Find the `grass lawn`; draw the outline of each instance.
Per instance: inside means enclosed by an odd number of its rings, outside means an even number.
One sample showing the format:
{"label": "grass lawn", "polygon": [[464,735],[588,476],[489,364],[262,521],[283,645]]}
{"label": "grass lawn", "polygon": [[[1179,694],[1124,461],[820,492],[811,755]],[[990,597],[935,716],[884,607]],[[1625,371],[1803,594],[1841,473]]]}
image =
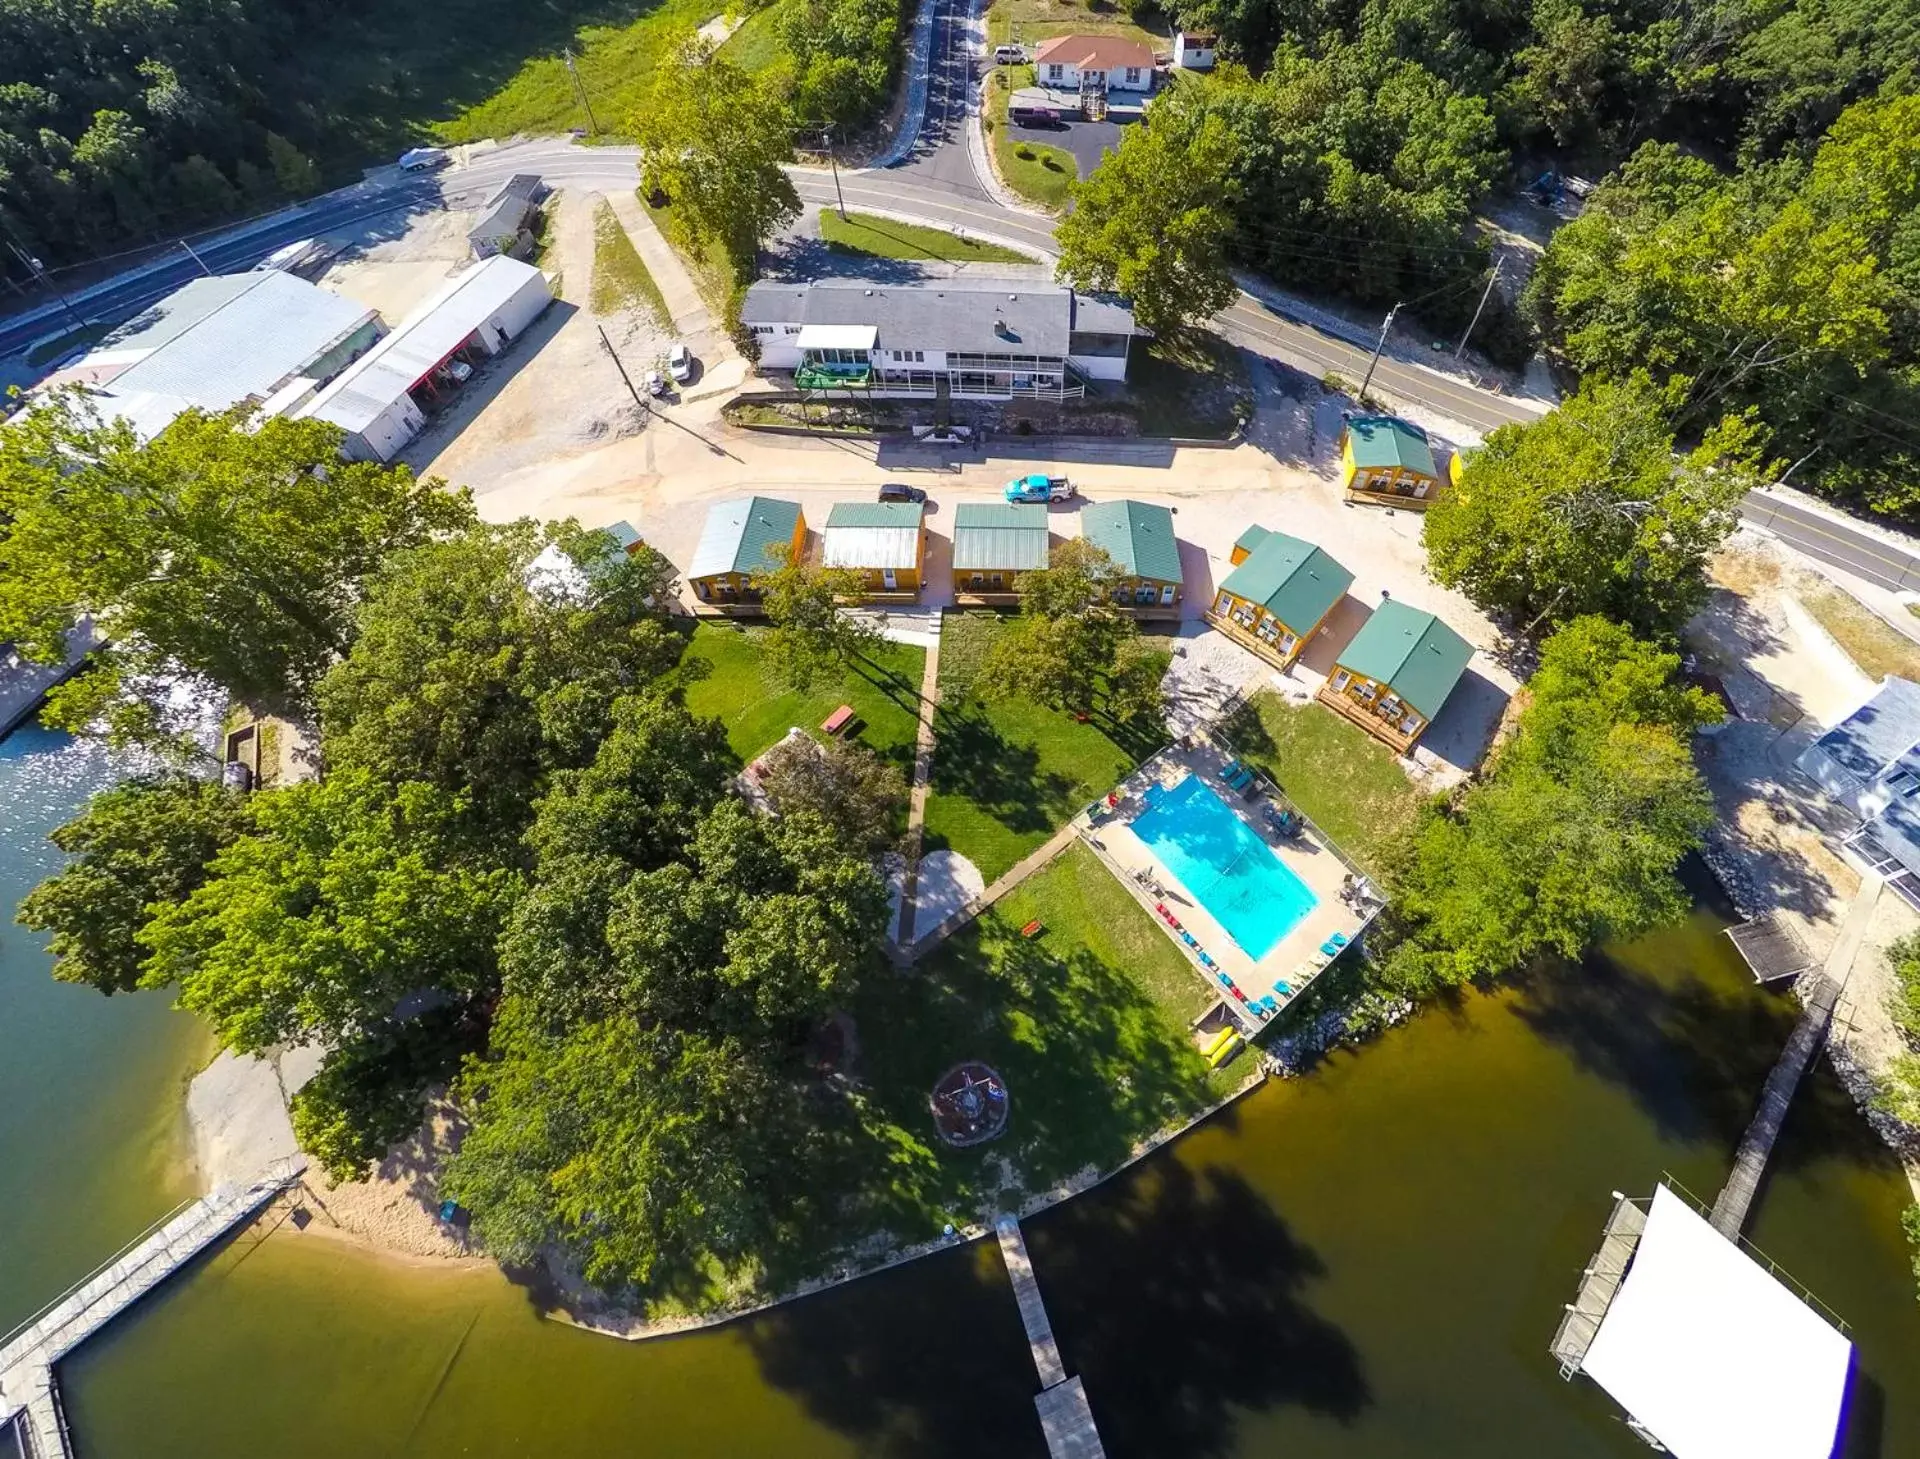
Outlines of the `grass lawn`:
{"label": "grass lawn", "polygon": [[1016,40],[1030,47],[1044,39],[1066,34],[1115,34],[1139,41],[1157,51],[1171,51],[1171,32],[1165,16],[1155,11],[1151,18],[1157,29],[1145,29],[1112,4],[1101,10],[1081,0],[994,0],[987,17],[988,48]]}
{"label": "grass lawn", "polygon": [[590,306],[595,315],[606,315],[630,309],[641,309],[649,312],[660,327],[670,329],[672,321],[662,294],[610,204],[603,199],[597,204],[594,217],[594,258]]}
{"label": "grass lawn", "polygon": [[972,678],[1005,621],[990,613],[948,614],[942,630],[941,671],[942,700],[926,817],[926,843],[929,849],[945,847],[969,858],[989,883],[1041,844],[1077,811],[1105,793],[1165,740],[1161,729],[1121,727],[1097,714],[1087,722],[1027,700],[986,700],[970,692]]}
{"label": "grass lawn", "polygon": [[[1019,1196],[1000,1185],[1002,1163],[1030,1193],[1087,1168],[1112,1169],[1144,1138],[1207,1107],[1237,1087],[1253,1067],[1246,1053],[1214,1072],[1200,1058],[1185,1027],[1208,1003],[1204,987],[1169,941],[1088,849],[1075,845],[906,976],[873,974],[851,1003],[860,1051],[856,1073],[868,1096],[864,1129],[843,1141],[815,1189],[840,1192],[840,1212],[820,1238],[846,1244],[878,1229],[912,1241],[936,1235],[944,1221],[971,1221],[985,1202],[1017,1206]],[[1003,1137],[977,1149],[951,1150],[936,1141],[927,1108],[928,1090],[949,1067],[967,1057],[985,1060],[1008,1081],[1011,1121]],[[1018,929],[1034,918],[1046,925],[1038,939],[1023,940]],[[817,1250],[793,1254],[801,1271],[821,1257]]]}
{"label": "grass lawn", "polygon": [[757,73],[770,67],[785,54],[779,34],[779,24],[784,8],[777,1],[754,10],[720,48],[718,54],[729,62],[750,73]]}
{"label": "grass lawn", "polygon": [[1290,799],[1349,855],[1371,870],[1377,870],[1382,852],[1413,824],[1424,798],[1401,769],[1392,753],[1362,730],[1319,704],[1292,705],[1271,692],[1262,692],[1228,726],[1228,736],[1241,755],[1267,772]]}
{"label": "grass lawn", "polygon": [[1227,437],[1252,415],[1252,389],[1240,351],[1221,337],[1202,329],[1157,337],[1132,353],[1127,386],[1142,435],[1218,439]]}
{"label": "grass lawn", "polygon": [[943,229],[903,223],[869,214],[849,212],[844,220],[834,208],[822,208],[819,217],[821,236],[836,252],[876,258],[902,260],[933,260],[951,262],[1032,263],[1030,256],[993,244],[964,238]]}
{"label": "grass lawn", "polygon": [[[1007,113],[1011,90],[1035,84],[1032,66],[998,67],[987,88],[989,138],[1000,175],[1011,189],[1029,201],[1053,210],[1064,208],[1071,184],[1077,179],[1077,163],[1069,151],[1009,136]],[[999,84],[1006,77],[1008,85]]]}
{"label": "grass lawn", "polygon": [[1804,589],[1799,596],[1809,612],[1868,677],[1876,681],[1889,673],[1912,679],[1920,677],[1920,646],[1842,589],[1824,583]]}
{"label": "grass lawn", "polygon": [[736,287],[736,272],[726,246],[716,239],[709,242],[704,249],[696,251],[690,245],[671,205],[657,208],[650,204],[644,190],[636,190],[642,206],[667,240],[687,265],[703,301],[725,320],[735,318],[729,304]]}
{"label": "grass lawn", "polygon": [[749,760],[777,742],[794,725],[812,731],[842,703],[852,705],[862,726],[856,740],[910,772],[916,735],[919,691],[926,651],[915,646],[886,643],[870,663],[849,668],[838,681],[823,679],[806,691],[794,691],[767,670],[757,642],[766,629],[703,622],[694,627],[683,663],[697,676],[686,689],[686,703],[695,714],[719,718],[727,728],[730,745],[742,760]]}

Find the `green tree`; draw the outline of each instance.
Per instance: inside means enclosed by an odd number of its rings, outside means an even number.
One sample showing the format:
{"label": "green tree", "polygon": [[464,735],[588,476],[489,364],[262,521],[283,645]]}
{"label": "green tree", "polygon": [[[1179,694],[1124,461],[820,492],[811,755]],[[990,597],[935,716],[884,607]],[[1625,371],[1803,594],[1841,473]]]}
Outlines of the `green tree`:
{"label": "green tree", "polygon": [[819,677],[874,653],[883,639],[870,619],[850,614],[841,604],[856,601],[866,592],[863,576],[854,570],[830,568],[795,558],[782,549],[773,568],[752,575],[752,585],[762,594],[762,607],[772,627],[763,642],[769,664],[795,688],[806,689]]}
{"label": "green tree", "polygon": [[1126,128],[1119,147],[1103,159],[1090,177],[1072,188],[1073,208],[1058,224],[1059,276],[1083,291],[1115,291],[1129,298],[1141,323],[1160,333],[1209,318],[1230,303],[1237,292],[1228,266],[1236,183],[1237,141],[1231,129],[1201,105],[1189,103],[1181,87],[1156,104],[1151,126]]}
{"label": "green tree", "polygon": [[320,175],[315,163],[279,133],[268,132],[265,146],[267,161],[275,182],[281,193],[290,198],[302,199],[317,193],[320,188]]}
{"label": "green tree", "polygon": [[1159,683],[1164,665],[1138,642],[1137,624],[1115,604],[1114,591],[1121,578],[1118,567],[1103,549],[1083,539],[1071,539],[1053,551],[1048,568],[1021,573],[1015,584],[1021,595],[1021,615],[998,635],[981,669],[976,688],[987,697],[1018,697],[1084,715],[1099,703],[1122,722],[1154,717],[1160,708]]}
{"label": "green tree", "polygon": [[1423,535],[1435,581],[1464,591],[1475,603],[1529,631],[1539,622],[1561,623],[1590,612],[1612,617],[1649,636],[1672,636],[1706,599],[1705,562],[1737,525],[1737,504],[1759,482],[1757,432],[1749,420],[1725,419],[1695,450],[1676,457],[1668,413],[1685,386],[1662,391],[1639,375],[1620,383],[1592,382],[1535,424],[1502,426],[1468,456],[1459,484],[1440,495],[1425,517]]}
{"label": "green tree", "polygon": [[289,1105],[293,1131],[301,1151],[319,1162],[334,1181],[362,1180],[399,1143],[417,1130],[427,1114],[430,1086],[453,1079],[466,1049],[465,1029],[457,1009],[434,1009],[395,1027],[330,1050],[315,1075],[293,1095]]}
{"label": "green tree", "polygon": [[899,768],[863,746],[843,739],[822,743],[805,734],[787,737],[759,761],[759,782],[781,814],[810,813],[832,828],[843,844],[877,854],[897,843],[907,796],[906,781]]}
{"label": "green tree", "polygon": [[157,908],[178,903],[205,880],[209,863],[249,827],[247,801],[216,783],[178,774],[138,778],[93,795],[82,814],[51,832],[51,841],[74,860],[32,890],[21,902],[15,920],[29,929],[50,933],[55,979],[87,984],[108,995],[137,988],[146,954],[137,937]]}
{"label": "green tree", "polygon": [[49,722],[80,732],[104,714],[121,737],[157,739],[166,724],[165,674],[195,674],[250,702],[299,706],[326,665],[351,642],[353,603],[364,581],[388,553],[470,521],[470,500],[401,469],[338,459],[339,430],[319,422],[186,414],[144,445],[123,422],[101,424],[78,397],[64,396],[21,416],[0,437],[0,632],[31,657],[52,663],[64,656],[67,632],[80,614],[93,614],[113,646],[48,700]]}
{"label": "green tree", "polygon": [[708,43],[689,36],[660,66],[646,100],[630,120],[629,130],[643,150],[642,186],[665,192],[679,213],[691,243],[698,248],[713,240],[723,244],[736,269],[750,269],[759,249],[800,213],[799,199],[782,166],[792,159],[791,123],[785,104],[766,83],[715,55]]}
{"label": "green tree", "polygon": [[364,772],[336,771],[324,779],[257,794],[251,803],[257,829],[216,854],[204,882],[178,903],[162,907],[139,935],[151,951],[142,986],[179,985],[180,1005],[203,1015],[226,1047],[251,1054],[283,1042],[353,1042],[380,1030],[408,994],[426,992],[458,1000],[487,993],[495,983],[494,942],[518,886],[515,872],[464,859],[456,832],[462,808],[457,798],[421,782],[389,788]]}

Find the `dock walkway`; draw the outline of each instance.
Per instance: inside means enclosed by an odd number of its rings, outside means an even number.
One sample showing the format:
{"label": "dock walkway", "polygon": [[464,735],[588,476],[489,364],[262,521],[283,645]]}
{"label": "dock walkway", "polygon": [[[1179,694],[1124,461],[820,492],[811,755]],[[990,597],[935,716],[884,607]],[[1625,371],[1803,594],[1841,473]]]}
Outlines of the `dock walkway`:
{"label": "dock walkway", "polygon": [[1773,1146],[1783,1124],[1799,1082],[1826,1037],[1840,989],[1831,978],[1818,974],[1802,1015],[1766,1082],[1759,1106],[1737,1149],[1733,1170],[1712,1208],[1711,1223],[1725,1238],[1738,1243]]}
{"label": "dock walkway", "polygon": [[1017,1218],[1003,1215],[996,1223],[996,1234],[1026,1330],[1042,1391],[1034,1401],[1052,1459],[1104,1459],[1104,1452],[1080,1377],[1069,1379],[1053,1333]]}
{"label": "dock walkway", "polygon": [[12,1425],[22,1440],[26,1459],[70,1459],[72,1452],[54,1378],[55,1364],[233,1229],[255,1215],[305,1171],[304,1159],[279,1162],[248,1185],[228,1184],[178,1211],[0,1342],[0,1433]]}
{"label": "dock walkway", "polygon": [[1551,1354],[1558,1360],[1562,1378],[1570,1378],[1581,1367],[1601,1323],[1622,1282],[1646,1225],[1646,1213],[1639,1203],[1615,1191],[1615,1205],[1607,1223],[1599,1249],[1585,1270],[1575,1302],[1567,1307],[1551,1346]]}

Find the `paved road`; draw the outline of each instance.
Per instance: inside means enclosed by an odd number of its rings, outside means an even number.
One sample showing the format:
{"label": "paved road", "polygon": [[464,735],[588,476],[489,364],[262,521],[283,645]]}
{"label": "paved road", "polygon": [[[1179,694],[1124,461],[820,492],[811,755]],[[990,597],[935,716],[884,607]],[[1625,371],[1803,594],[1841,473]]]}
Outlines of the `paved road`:
{"label": "paved road", "polygon": [[1801,552],[1893,591],[1920,591],[1920,550],[1774,492],[1755,490],[1742,502],[1741,514],[1749,523],[1763,528]]}

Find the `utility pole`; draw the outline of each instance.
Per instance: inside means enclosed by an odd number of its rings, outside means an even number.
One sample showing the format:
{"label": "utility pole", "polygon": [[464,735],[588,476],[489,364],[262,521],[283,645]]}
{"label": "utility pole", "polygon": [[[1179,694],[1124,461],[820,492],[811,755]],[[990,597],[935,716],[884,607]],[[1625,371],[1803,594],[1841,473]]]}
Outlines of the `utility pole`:
{"label": "utility pole", "polygon": [[204,275],[209,277],[213,276],[213,272],[206,263],[191,246],[184,237],[180,240],[181,245],[193,260],[202,270]]}
{"label": "utility pole", "polygon": [[1396,303],[1386,315],[1359,390],[1359,401],[1364,406],[1369,385],[1400,304]]}
{"label": "utility pole", "polygon": [[1459,345],[1454,352],[1457,360],[1461,358],[1469,338],[1489,299],[1492,289],[1499,278],[1504,260],[1497,261]]}
{"label": "utility pole", "polygon": [[641,397],[627,373],[622,362],[610,341],[603,326],[598,326],[598,331],[601,342],[637,405],[647,417],[652,415],[651,406]]}
{"label": "utility pole", "polygon": [[45,288],[52,292],[77,326],[85,328],[86,323],[63,292],[54,285],[41,260],[27,253],[16,243],[9,240],[8,247],[13,254],[28,267],[31,275]]}
{"label": "utility pole", "polygon": [[579,76],[570,47],[563,49],[564,64],[569,73],[588,120],[590,135],[598,136],[598,128],[584,84]]}
{"label": "utility pole", "polygon": [[837,198],[837,210],[842,221],[846,221],[846,210],[837,167],[837,160],[833,144],[832,129],[830,126],[824,129],[824,137],[829,157]]}

